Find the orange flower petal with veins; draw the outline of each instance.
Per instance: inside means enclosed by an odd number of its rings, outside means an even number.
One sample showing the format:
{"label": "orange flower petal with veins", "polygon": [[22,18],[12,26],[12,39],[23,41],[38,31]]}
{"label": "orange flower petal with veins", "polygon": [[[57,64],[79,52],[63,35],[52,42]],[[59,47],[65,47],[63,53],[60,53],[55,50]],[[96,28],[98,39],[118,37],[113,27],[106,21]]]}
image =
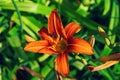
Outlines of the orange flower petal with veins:
{"label": "orange flower petal with veins", "polygon": [[50,46],[49,42],[46,40],[41,40],[39,41],[35,41],[28,43],[24,49],[25,51],[34,52],[38,52],[42,49]]}
{"label": "orange flower petal with veins", "polygon": [[60,73],[65,76],[69,74],[69,70],[68,59],[68,54],[66,53],[62,53],[58,54],[55,60],[55,70],[59,72]]}
{"label": "orange flower petal with veins", "polygon": [[[54,21],[54,17],[55,11],[53,10],[50,14],[49,18],[48,19],[48,33],[55,36],[56,37],[59,35],[56,31]],[[60,24],[59,22],[58,24]]]}
{"label": "orange flower petal with veins", "polygon": [[40,53],[52,54],[58,54],[58,52],[49,47],[46,47],[41,49],[37,52]]}
{"label": "orange flower petal with veins", "polygon": [[62,36],[65,40],[66,38],[66,36],[65,31],[63,27],[62,22],[58,14],[57,10],[53,10],[50,15],[48,19],[48,31],[50,34],[56,36],[54,37]]}
{"label": "orange flower petal with veins", "polygon": [[80,38],[72,38],[74,39],[70,40],[68,47],[68,51],[70,52],[83,53],[90,55],[94,53],[93,52],[92,48],[88,42]]}
{"label": "orange flower petal with veins", "polygon": [[73,37],[74,33],[75,33],[81,30],[81,26],[80,26],[77,24],[73,22],[70,23],[65,27],[65,31],[68,39]]}

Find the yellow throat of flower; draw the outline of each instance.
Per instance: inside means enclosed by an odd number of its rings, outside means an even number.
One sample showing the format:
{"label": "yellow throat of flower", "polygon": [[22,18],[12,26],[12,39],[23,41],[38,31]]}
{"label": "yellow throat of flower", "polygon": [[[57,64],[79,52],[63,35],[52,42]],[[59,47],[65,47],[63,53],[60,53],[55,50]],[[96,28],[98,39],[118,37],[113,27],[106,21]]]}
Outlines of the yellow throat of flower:
{"label": "yellow throat of flower", "polygon": [[62,39],[63,40],[58,41],[58,42],[55,48],[56,48],[57,51],[61,53],[65,51],[67,47],[67,42],[66,41]]}

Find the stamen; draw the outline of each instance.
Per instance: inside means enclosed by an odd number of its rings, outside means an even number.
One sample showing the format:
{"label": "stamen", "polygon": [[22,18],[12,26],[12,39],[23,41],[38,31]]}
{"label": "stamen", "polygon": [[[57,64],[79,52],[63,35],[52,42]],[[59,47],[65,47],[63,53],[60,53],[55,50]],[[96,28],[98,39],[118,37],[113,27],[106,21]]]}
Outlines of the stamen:
{"label": "stamen", "polygon": [[59,52],[64,52],[66,50],[67,46],[67,42],[66,41],[62,39],[62,40],[59,41],[56,46],[56,50]]}

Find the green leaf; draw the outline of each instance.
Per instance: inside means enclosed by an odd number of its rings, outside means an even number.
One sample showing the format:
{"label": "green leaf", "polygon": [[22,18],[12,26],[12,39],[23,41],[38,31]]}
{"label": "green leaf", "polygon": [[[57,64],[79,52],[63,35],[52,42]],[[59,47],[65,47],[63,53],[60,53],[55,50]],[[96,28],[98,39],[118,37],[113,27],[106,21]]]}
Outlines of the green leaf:
{"label": "green leaf", "polygon": [[37,34],[39,29],[39,27],[38,27],[27,18],[28,17],[22,16],[22,19],[25,24],[33,31]]}
{"label": "green leaf", "polygon": [[18,29],[17,27],[14,27],[9,31],[10,37],[7,37],[7,39],[13,48],[14,47],[20,47],[21,46],[21,42],[19,38],[17,33]]}
{"label": "green leaf", "polygon": [[41,74],[43,77],[46,77],[52,69],[47,65],[43,67]]}
{"label": "green leaf", "polygon": [[113,49],[109,48],[106,44],[104,48],[101,52],[100,55],[103,56],[109,56],[107,55],[111,54],[112,50]]}
{"label": "green leaf", "polygon": [[[21,2],[17,1],[14,3],[16,3],[19,10],[25,12],[33,13],[37,14],[48,15],[53,8],[54,7],[49,7],[39,4],[34,3],[31,1]],[[15,9],[11,1],[1,0],[0,1],[0,8],[2,9],[11,10],[15,10]]]}
{"label": "green leaf", "polygon": [[[35,39],[37,39],[37,37],[31,29],[30,31],[30,28],[26,25],[24,24],[26,23],[21,23],[23,24],[22,27],[23,25],[23,30],[25,30],[27,34],[28,34]],[[18,24],[19,25],[20,25],[19,20],[15,11],[11,18],[11,20]],[[37,33],[36,31],[35,33]],[[28,19],[28,21],[29,21],[29,20]]]}
{"label": "green leaf", "polygon": [[44,77],[45,77],[52,71],[50,70],[55,70],[53,68],[54,64],[54,60],[55,56],[51,56],[53,57],[48,61],[48,65],[45,65],[42,69],[41,75]]}
{"label": "green leaf", "polygon": [[48,58],[49,58],[50,55],[46,54],[45,54],[41,56],[37,59],[41,62],[42,62],[46,60]]}
{"label": "green leaf", "polygon": [[29,62],[31,69],[37,72],[40,71],[40,67],[38,62],[35,60],[33,61],[31,61]]}
{"label": "green leaf", "polygon": [[113,30],[118,26],[119,18],[119,6],[116,4],[118,4],[117,0],[114,0],[112,3],[112,9],[110,18],[109,27],[108,35],[112,35],[108,37],[110,38],[108,39],[110,39],[112,44],[114,44],[116,37],[116,35],[112,33],[115,32]]}
{"label": "green leaf", "polygon": [[111,0],[104,0],[104,10],[102,15],[105,16],[107,13],[108,15],[108,13],[110,10],[111,4]]}
{"label": "green leaf", "polygon": [[78,22],[91,30],[96,31],[97,30],[97,26],[101,24],[99,24],[97,23],[85,17],[84,17],[76,12],[75,9],[74,9],[70,7],[66,7],[66,5],[70,5],[71,7],[70,2],[62,2],[65,3],[60,6],[63,8],[64,8],[63,11],[65,15],[69,17],[78,21]]}

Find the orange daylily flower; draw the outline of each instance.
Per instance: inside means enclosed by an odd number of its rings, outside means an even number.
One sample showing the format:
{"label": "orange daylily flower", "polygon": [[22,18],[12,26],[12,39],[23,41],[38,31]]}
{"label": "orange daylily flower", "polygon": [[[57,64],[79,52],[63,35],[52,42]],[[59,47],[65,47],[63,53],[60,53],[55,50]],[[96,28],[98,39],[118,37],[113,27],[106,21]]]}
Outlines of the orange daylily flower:
{"label": "orange daylily flower", "polygon": [[25,51],[41,53],[54,54],[58,55],[57,56],[55,60],[55,70],[59,73],[65,76],[69,74],[69,70],[68,57],[68,53],[70,52],[74,52],[79,54],[80,53],[84,53],[89,55],[93,54],[93,52],[92,48],[88,42],[80,38],[77,38],[73,37],[74,33],[75,33],[81,30],[81,26],[80,26],[77,24],[73,22],[69,23],[64,29],[62,23],[62,22],[58,14],[57,10],[53,10],[50,14],[49,18],[48,19],[48,28],[47,30],[44,26],[43,28],[39,30],[39,34],[42,39],[43,40],[33,41],[31,42],[26,45],[24,49]]}

